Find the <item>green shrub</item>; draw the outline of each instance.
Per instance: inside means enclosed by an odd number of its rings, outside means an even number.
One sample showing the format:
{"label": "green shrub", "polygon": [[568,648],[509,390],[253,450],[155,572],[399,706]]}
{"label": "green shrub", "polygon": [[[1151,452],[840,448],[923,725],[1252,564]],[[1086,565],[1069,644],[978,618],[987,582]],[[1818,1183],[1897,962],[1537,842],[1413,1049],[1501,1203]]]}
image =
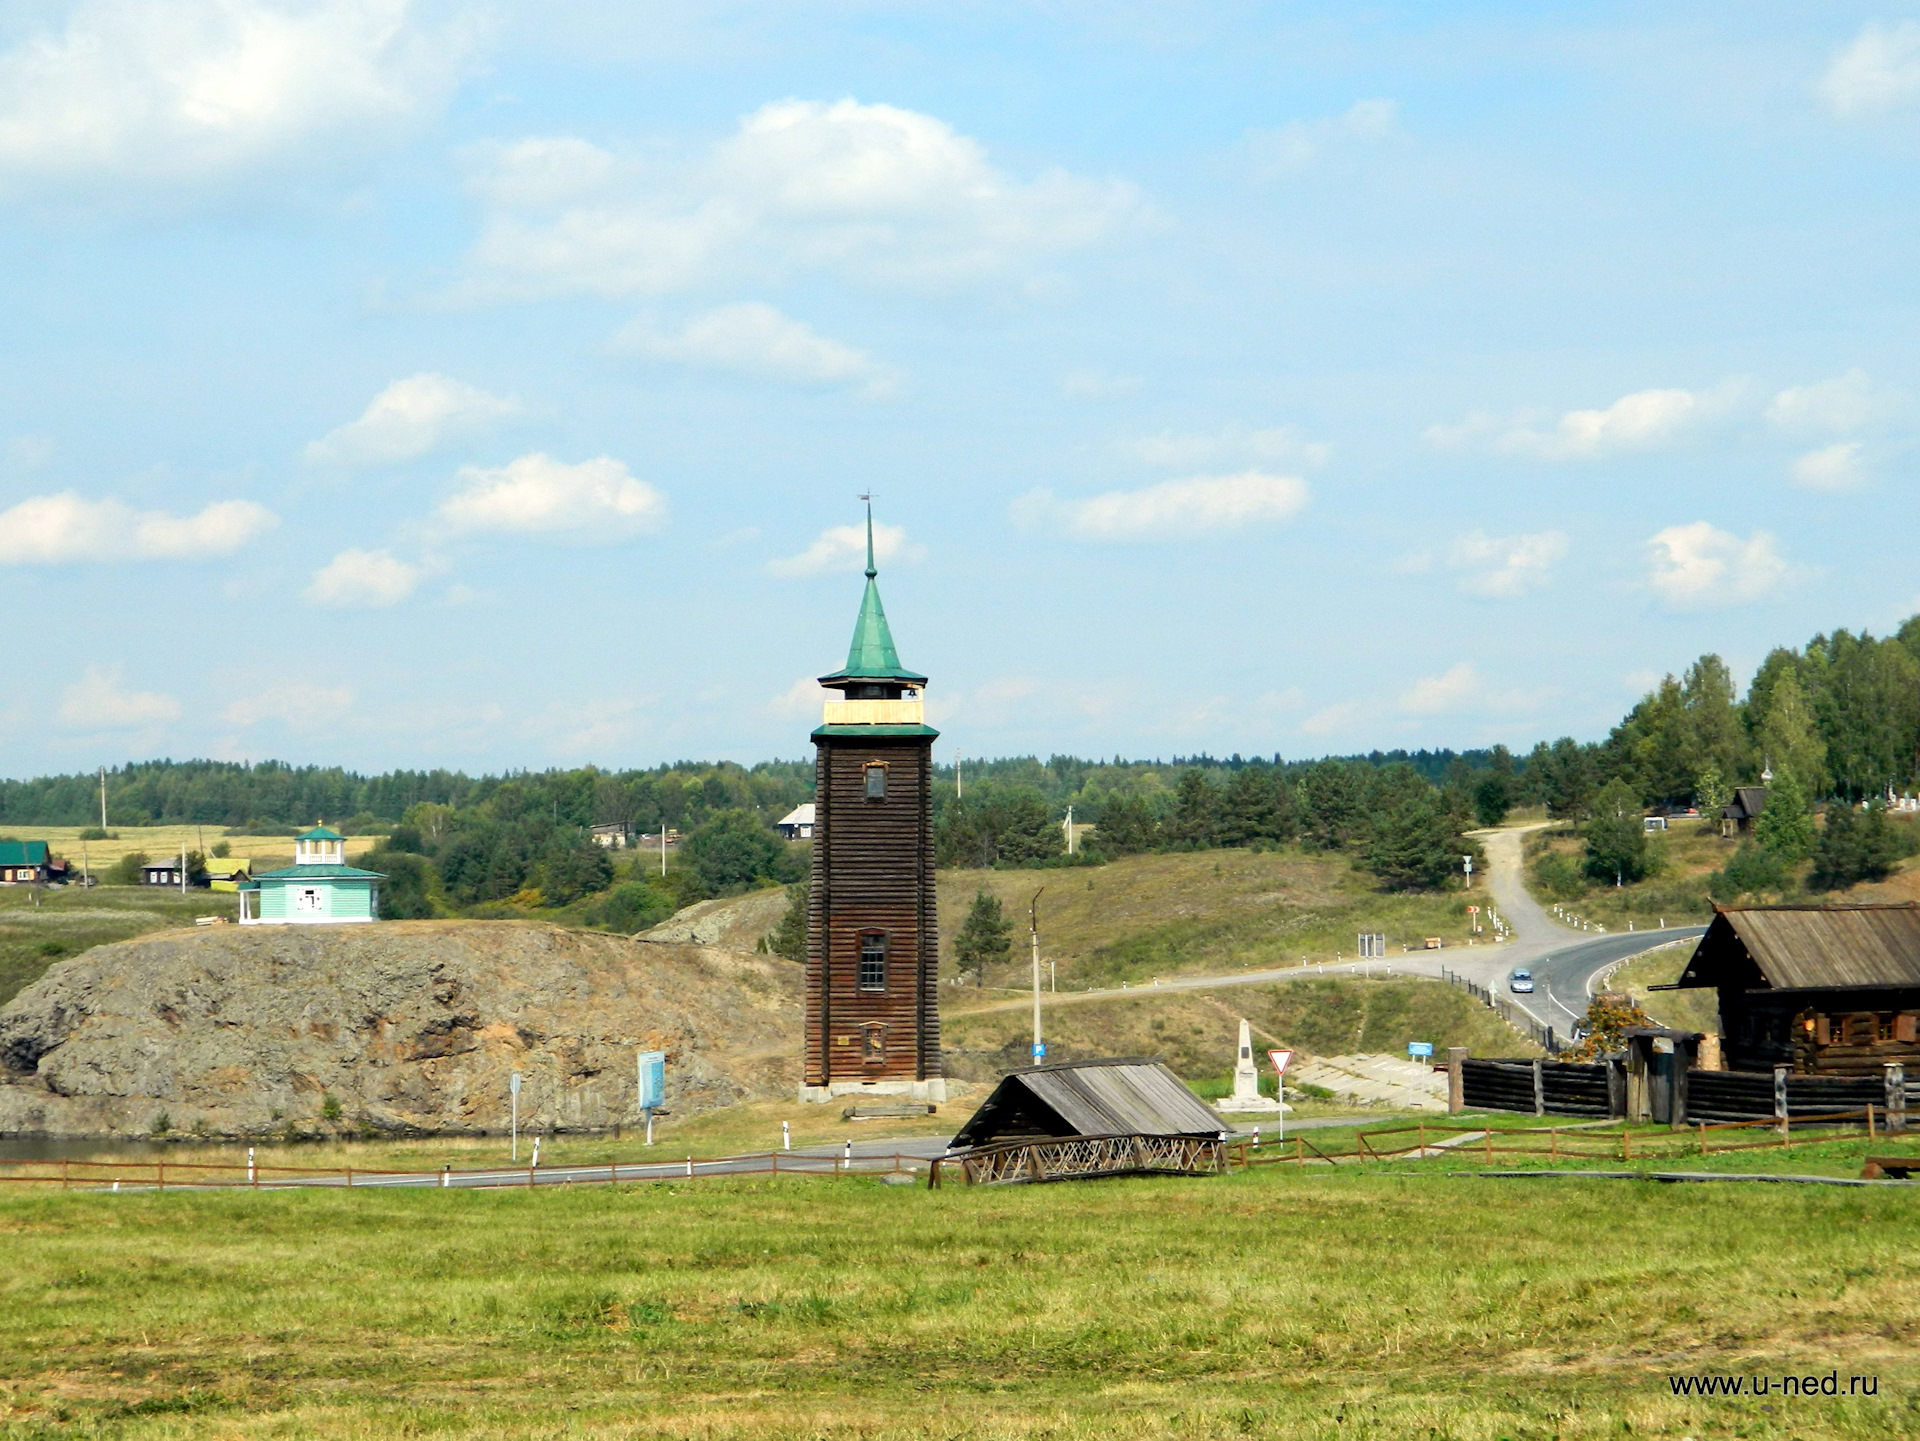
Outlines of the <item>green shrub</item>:
{"label": "green shrub", "polygon": [[588,924],[623,934],[632,934],[649,928],[670,917],[676,908],[673,897],[645,881],[628,880],[617,884],[590,907],[586,918]]}
{"label": "green shrub", "polygon": [[1580,861],[1572,855],[1550,850],[1543,853],[1533,862],[1532,869],[1534,888],[1554,900],[1564,902],[1580,899],[1587,894],[1589,886]]}

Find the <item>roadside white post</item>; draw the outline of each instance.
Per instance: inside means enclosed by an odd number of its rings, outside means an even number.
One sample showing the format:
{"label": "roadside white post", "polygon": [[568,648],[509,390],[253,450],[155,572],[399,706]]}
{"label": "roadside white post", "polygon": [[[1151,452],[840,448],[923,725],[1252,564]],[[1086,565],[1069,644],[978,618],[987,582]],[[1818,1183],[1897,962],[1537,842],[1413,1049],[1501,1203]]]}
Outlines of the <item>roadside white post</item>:
{"label": "roadside white post", "polygon": [[250,1146],[247,1153],[247,1177],[249,1186],[257,1185],[257,1177],[255,1155],[255,1148]]}
{"label": "roadside white post", "polygon": [[510,1132],[512,1140],[512,1150],[511,1159],[517,1163],[517,1128],[518,1100],[522,1086],[522,1073],[515,1071],[510,1074],[509,1084],[511,1113]]}
{"label": "roadside white post", "polygon": [[534,1168],[538,1168],[541,1138],[537,1133],[533,1140],[533,1147],[530,1165]]}
{"label": "roadside white post", "polygon": [[790,1123],[782,1120],[782,1150],[791,1150]]}

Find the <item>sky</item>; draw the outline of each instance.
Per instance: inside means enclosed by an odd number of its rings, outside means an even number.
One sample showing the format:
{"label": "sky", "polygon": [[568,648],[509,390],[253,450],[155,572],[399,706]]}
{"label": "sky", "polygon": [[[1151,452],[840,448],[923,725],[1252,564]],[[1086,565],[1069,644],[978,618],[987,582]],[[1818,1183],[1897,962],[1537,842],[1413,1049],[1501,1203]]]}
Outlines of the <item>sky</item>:
{"label": "sky", "polygon": [[691,3],[356,0],[22,0],[0,12],[0,770],[19,777],[159,756],[482,770],[802,756],[860,600],[860,495],[873,494],[883,592],[904,662],[926,672],[940,755],[1302,755],[1600,737],[1652,682],[1713,650],[1745,680],[1769,649],[1839,627],[1885,632],[1920,607],[1913,555],[1920,437],[1920,4],[1662,4]]}

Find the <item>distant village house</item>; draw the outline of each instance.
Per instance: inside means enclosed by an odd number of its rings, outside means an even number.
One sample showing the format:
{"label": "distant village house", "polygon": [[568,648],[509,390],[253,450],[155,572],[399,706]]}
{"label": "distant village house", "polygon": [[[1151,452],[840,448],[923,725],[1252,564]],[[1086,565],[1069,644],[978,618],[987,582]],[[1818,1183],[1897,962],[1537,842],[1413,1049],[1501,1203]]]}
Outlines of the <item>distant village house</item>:
{"label": "distant village house", "polygon": [[53,879],[53,861],[45,841],[0,840],[0,884],[46,884]]}
{"label": "distant village house", "polygon": [[786,840],[811,840],[814,836],[816,808],[814,803],[805,803],[793,809],[776,824],[776,828]]}
{"label": "distant village house", "polygon": [[629,822],[615,822],[590,826],[590,834],[595,843],[604,848],[624,849],[633,844],[636,836],[636,828]]}
{"label": "distant village house", "polygon": [[1721,833],[1723,837],[1749,833],[1754,820],[1763,812],[1768,793],[1765,786],[1736,787],[1730,801],[1721,811]]}

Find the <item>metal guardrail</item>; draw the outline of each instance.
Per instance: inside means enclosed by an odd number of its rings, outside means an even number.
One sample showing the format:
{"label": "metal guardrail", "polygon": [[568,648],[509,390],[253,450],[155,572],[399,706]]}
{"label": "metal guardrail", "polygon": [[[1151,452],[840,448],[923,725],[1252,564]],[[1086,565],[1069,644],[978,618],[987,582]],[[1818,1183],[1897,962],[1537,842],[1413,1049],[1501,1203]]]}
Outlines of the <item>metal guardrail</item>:
{"label": "metal guardrail", "polygon": [[90,1191],[214,1189],[278,1190],[321,1187],[435,1187],[460,1189],[651,1182],[763,1175],[839,1176],[920,1173],[932,1164],[928,1158],[897,1153],[854,1157],[776,1151],[705,1159],[625,1161],[603,1163],[426,1170],[385,1170],[374,1168],[304,1168],[236,1163],[77,1160],[0,1162],[0,1184],[35,1184]]}
{"label": "metal guardrail", "polygon": [[1564,1038],[1557,1037],[1553,1026],[1541,1024],[1493,990],[1443,967],[1440,978],[1479,1000],[1498,1015],[1514,1030],[1550,1054],[1556,1054],[1567,1046]]}

